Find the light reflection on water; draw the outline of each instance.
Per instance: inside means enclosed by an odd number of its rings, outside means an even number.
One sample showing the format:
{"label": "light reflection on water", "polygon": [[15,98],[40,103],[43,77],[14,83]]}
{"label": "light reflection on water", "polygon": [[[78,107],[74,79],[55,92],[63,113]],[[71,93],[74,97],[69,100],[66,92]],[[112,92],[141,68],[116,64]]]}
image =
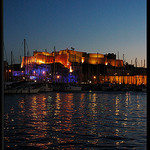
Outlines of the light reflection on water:
{"label": "light reflection on water", "polygon": [[114,149],[116,148],[121,149],[146,149],[146,93],[122,92],[108,92],[74,93],[53,92],[49,93],[43,93],[27,95],[6,95],[4,98],[4,134],[5,148],[16,149],[34,149],[32,148],[41,149],[64,149],[62,148],[75,149]]}

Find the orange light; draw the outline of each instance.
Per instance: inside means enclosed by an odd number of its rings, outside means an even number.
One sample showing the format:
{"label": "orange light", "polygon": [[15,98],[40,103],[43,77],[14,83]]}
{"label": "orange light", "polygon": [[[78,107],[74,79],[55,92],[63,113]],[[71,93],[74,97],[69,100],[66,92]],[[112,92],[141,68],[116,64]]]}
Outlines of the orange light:
{"label": "orange light", "polygon": [[105,65],[108,65],[108,62],[106,62]]}
{"label": "orange light", "polygon": [[59,77],[61,76],[57,75],[57,79],[61,78]]}
{"label": "orange light", "polygon": [[68,71],[73,72],[72,67],[70,65],[70,70]]}
{"label": "orange light", "polygon": [[11,72],[11,70],[8,71]]}
{"label": "orange light", "polygon": [[96,79],[96,76],[92,77],[95,79]]}
{"label": "orange light", "polygon": [[84,58],[82,58],[82,63],[84,63]]}

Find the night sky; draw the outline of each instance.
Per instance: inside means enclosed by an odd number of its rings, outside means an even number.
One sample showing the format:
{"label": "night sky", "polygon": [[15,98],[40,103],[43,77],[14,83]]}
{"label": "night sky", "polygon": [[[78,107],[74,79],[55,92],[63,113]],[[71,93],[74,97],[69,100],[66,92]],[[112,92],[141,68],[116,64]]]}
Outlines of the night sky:
{"label": "night sky", "polygon": [[28,49],[31,56],[32,56],[34,50],[45,51],[46,48],[48,52],[52,52],[55,45],[57,51],[72,47],[76,50],[91,53],[100,53],[104,54],[109,53],[119,53],[119,58],[122,59],[124,53],[125,59],[128,63],[135,62],[135,58],[139,59],[138,60],[138,66],[140,66],[142,61],[146,60],[147,56],[146,43],[146,11],[147,13],[146,6],[147,8],[146,0],[4,0],[4,17],[4,59],[10,63],[10,59],[11,51],[13,52],[13,63],[20,63],[20,56],[24,56],[23,44],[23,40],[26,39],[27,45],[27,51]]}

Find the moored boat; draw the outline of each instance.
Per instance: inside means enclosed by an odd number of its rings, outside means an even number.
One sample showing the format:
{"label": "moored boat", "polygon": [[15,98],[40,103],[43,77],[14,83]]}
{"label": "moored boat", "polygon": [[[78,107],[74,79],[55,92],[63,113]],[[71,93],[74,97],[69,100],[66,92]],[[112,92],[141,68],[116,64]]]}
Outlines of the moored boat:
{"label": "moored boat", "polygon": [[22,94],[27,94],[38,93],[40,90],[40,88],[34,88],[30,87],[28,88],[23,88],[21,91]]}
{"label": "moored boat", "polygon": [[104,82],[102,85],[101,89],[103,90],[101,91],[108,91],[112,90],[112,86],[110,82]]}
{"label": "moored boat", "polygon": [[33,93],[38,93],[40,90],[40,88],[29,88],[29,92],[30,94]]}
{"label": "moored boat", "polygon": [[75,92],[83,90],[82,89],[82,87],[78,85],[64,84],[54,84],[52,85],[53,91],[57,91],[70,92]]}
{"label": "moored boat", "polygon": [[47,83],[41,86],[43,87],[40,88],[40,92],[48,92],[53,91],[53,89],[51,85]]}
{"label": "moored boat", "polygon": [[26,94],[29,93],[29,89],[27,88],[22,88],[21,91],[22,94]]}
{"label": "moored boat", "polygon": [[5,92],[3,93],[8,94],[13,94],[17,93],[17,89],[8,89],[3,91]]}
{"label": "moored boat", "polygon": [[77,85],[67,85],[69,86],[65,86],[63,90],[64,91],[74,92],[77,91],[81,91],[82,87]]}

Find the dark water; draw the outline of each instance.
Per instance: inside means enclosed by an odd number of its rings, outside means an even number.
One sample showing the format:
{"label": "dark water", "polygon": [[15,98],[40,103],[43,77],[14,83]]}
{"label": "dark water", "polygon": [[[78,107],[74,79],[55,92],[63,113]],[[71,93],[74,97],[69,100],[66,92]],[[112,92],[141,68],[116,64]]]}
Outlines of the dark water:
{"label": "dark water", "polygon": [[91,150],[100,149],[139,149],[143,150],[146,149],[147,142],[146,137],[147,136],[146,132],[147,128],[146,124],[146,108],[147,94],[138,92],[109,92],[75,93],[51,92],[49,93],[44,93],[25,95],[5,95],[4,100],[4,145],[5,149],[18,149],[22,150],[27,149],[38,149],[68,149],[66,150],[75,149],[87,149]]}

